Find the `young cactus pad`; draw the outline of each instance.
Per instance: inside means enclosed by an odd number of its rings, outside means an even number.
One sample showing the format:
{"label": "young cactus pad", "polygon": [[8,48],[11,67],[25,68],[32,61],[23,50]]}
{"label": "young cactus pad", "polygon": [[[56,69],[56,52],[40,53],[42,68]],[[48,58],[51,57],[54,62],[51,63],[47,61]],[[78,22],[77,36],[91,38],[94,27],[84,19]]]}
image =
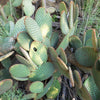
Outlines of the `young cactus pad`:
{"label": "young cactus pad", "polygon": [[63,61],[64,60],[62,60],[58,57],[57,53],[54,48],[50,47],[48,49],[48,53],[50,58],[52,62],[56,68],[58,70],[59,70],[60,73],[65,75],[65,76],[69,77],[68,67],[66,65]]}
{"label": "young cactus pad", "polygon": [[98,47],[97,46],[97,40],[96,33],[95,29],[93,29],[92,36],[92,42],[94,50],[97,51]]}
{"label": "young cactus pad", "polygon": [[50,88],[46,95],[47,97],[47,98],[51,99],[56,98],[60,91],[61,87],[61,86],[58,80],[54,80],[53,83]]}
{"label": "young cactus pad", "polygon": [[[41,98],[47,93],[51,86],[53,82],[53,77],[46,85],[43,89],[43,91],[37,95],[37,99],[40,99]],[[34,93],[29,93],[31,94],[24,95],[22,99],[31,99],[36,97],[36,94]]]}
{"label": "young cactus pad", "polygon": [[[66,6],[65,6],[64,2],[60,4],[63,4],[64,7],[62,13],[61,11],[61,15],[60,24],[62,33],[66,35],[67,34],[68,34],[69,32],[70,36],[74,34],[75,28],[76,26],[77,28],[77,21],[79,12],[78,9],[79,11],[78,6],[75,5],[73,1],[70,2],[69,13],[69,17],[67,20],[66,10],[64,10]],[[68,25],[68,23],[69,23],[69,24]]]}
{"label": "young cactus pad", "polygon": [[64,51],[66,49],[69,44],[69,34],[68,34],[63,38],[62,42],[61,42],[56,50],[59,56],[60,53],[60,49],[61,47]]}
{"label": "young cactus pad", "polygon": [[[93,29],[89,29],[91,30],[87,30],[84,34],[84,45],[87,41],[88,40],[92,37]],[[97,37],[97,32],[96,35]]]}
{"label": "young cactus pad", "polygon": [[44,84],[43,83],[39,81],[36,81],[34,82],[30,85],[29,90],[33,93],[41,93],[43,90]]}
{"label": "young cactus pad", "polygon": [[60,2],[59,7],[60,13],[61,15],[62,11],[65,11],[66,15],[68,11],[68,10],[65,3],[64,2]]}
{"label": "young cactus pad", "polygon": [[33,63],[32,65],[28,60],[21,56],[17,54],[16,56],[17,60],[28,67],[33,67]]}
{"label": "young cactus pad", "polygon": [[32,0],[23,0],[22,3],[23,10],[26,16],[32,16],[35,10],[35,6],[32,4]]}
{"label": "young cactus pad", "polygon": [[61,16],[60,23],[61,29],[63,34],[68,34],[69,30],[68,21],[67,20],[65,11],[62,11]]}
{"label": "young cactus pad", "polygon": [[74,35],[69,38],[69,43],[73,48],[77,49],[81,47],[82,47],[82,41],[79,39],[80,38]]}
{"label": "young cactus pad", "polygon": [[50,58],[52,61],[52,62],[56,62],[56,59],[58,55],[56,51],[53,47],[49,47],[48,50],[48,54]]}
{"label": "young cactus pad", "polygon": [[[46,85],[43,89],[43,91],[37,95],[37,99],[40,99],[41,98],[47,93],[53,82],[53,77]],[[26,99],[24,100],[28,99],[27,100],[29,99],[36,98],[36,94],[34,93],[30,93],[26,95],[24,95],[22,99]],[[35,88],[36,88],[36,87],[35,86]]]}
{"label": "young cactus pad", "polygon": [[7,91],[12,87],[13,83],[14,82],[10,79],[7,79],[0,81],[0,95]]}
{"label": "young cactus pad", "polygon": [[43,89],[43,91],[42,92],[38,94],[37,99],[39,99],[45,95],[48,91],[53,83],[54,79],[52,77],[50,80]]}
{"label": "young cactus pad", "polygon": [[86,46],[91,47],[93,47],[92,40],[92,38],[88,39],[86,42]]}
{"label": "young cactus pad", "polygon": [[55,32],[54,32],[51,37],[50,41],[50,45],[53,47],[56,47],[59,40],[59,34]]}

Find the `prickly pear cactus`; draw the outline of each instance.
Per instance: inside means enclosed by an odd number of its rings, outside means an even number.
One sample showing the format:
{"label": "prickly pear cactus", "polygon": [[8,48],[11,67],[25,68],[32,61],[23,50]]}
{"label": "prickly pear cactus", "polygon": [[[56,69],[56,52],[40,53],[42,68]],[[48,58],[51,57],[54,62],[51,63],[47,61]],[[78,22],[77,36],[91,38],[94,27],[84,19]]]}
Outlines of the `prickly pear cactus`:
{"label": "prickly pear cactus", "polygon": [[35,7],[32,3],[33,0],[23,0],[22,3],[23,10],[26,16],[32,16],[35,10]]}
{"label": "prickly pear cactus", "polygon": [[14,52],[15,51],[11,51],[14,49],[15,39],[12,37],[10,35],[13,30],[14,26],[14,22],[10,21],[7,23],[3,22],[5,23],[3,25],[0,21],[0,54],[1,58],[0,56],[0,62],[12,55]]}
{"label": "prickly pear cactus", "polygon": [[66,4],[63,2],[60,3],[60,8],[59,6],[61,14],[60,23],[60,27],[63,34],[65,35],[62,41],[58,47],[57,49],[57,53],[60,54],[60,48],[63,48],[65,50],[67,47],[69,43],[69,37],[73,35],[74,33],[75,35],[75,28],[77,27],[78,15],[78,11],[79,13],[78,9],[79,10],[77,5],[75,5],[73,1],[70,2],[69,13],[69,18],[67,18],[68,14]]}
{"label": "prickly pear cactus", "polygon": [[58,80],[54,80],[51,87],[50,88],[46,95],[47,97],[47,98],[51,99],[56,98],[60,91],[61,87],[61,86]]}
{"label": "prickly pear cactus", "polygon": [[100,97],[100,91],[96,85],[92,76],[89,76],[85,82],[84,83],[84,84],[91,96],[93,100],[98,100]]}
{"label": "prickly pear cactus", "polygon": [[[48,91],[50,88],[54,80],[54,78],[53,78],[46,84],[46,86],[43,88],[43,84],[39,82],[39,84],[41,84],[41,90],[42,88],[44,89],[41,92],[39,90],[36,90],[36,91],[39,91],[40,93],[38,93],[36,94],[36,93],[31,93],[26,95],[24,95],[22,99],[32,99],[32,98],[39,99],[44,96]],[[37,83],[34,84],[37,85]],[[36,88],[36,87],[35,87]],[[37,87],[38,88],[38,87]],[[34,91],[35,91],[35,90]]]}
{"label": "prickly pear cactus", "polygon": [[[67,8],[65,3],[63,2],[60,3],[61,19],[60,22],[61,29],[63,34],[67,35],[69,32],[70,36],[74,34],[75,28],[77,24],[77,20],[79,9],[77,5],[76,6],[72,0],[70,3],[69,16],[69,20],[67,19],[67,15],[65,14],[68,14],[67,9],[65,8]],[[62,7],[63,5],[63,9]],[[69,26],[68,24],[69,22]]]}
{"label": "prickly pear cactus", "polygon": [[[86,83],[85,84],[89,93],[90,93],[91,97],[92,98],[94,99],[95,98],[95,100],[97,100],[98,97],[96,98],[93,93],[95,89],[95,92],[96,90],[95,95],[98,95],[99,91],[100,91],[100,82],[99,84],[100,78],[98,76],[100,75],[100,71],[99,73],[100,68],[99,67],[100,65],[99,60],[100,58],[99,51],[100,53],[99,48],[99,43],[100,45],[98,35],[96,31],[94,30],[96,29],[94,29],[86,31],[86,33],[84,33],[83,42],[83,47],[78,47],[80,48],[76,49],[75,53],[75,57],[77,61],[80,65],[85,66],[83,67],[86,71],[88,67],[89,68],[91,69],[90,71],[92,75],[87,81],[86,79]],[[92,80],[91,81],[91,85],[92,85],[94,86],[90,86],[90,84],[88,80]],[[92,87],[94,88],[92,91]],[[75,43],[74,41],[73,45]]]}
{"label": "prickly pear cactus", "polygon": [[[69,43],[69,37],[74,34],[77,21],[78,8],[72,1],[70,4],[70,8],[69,12],[70,16],[69,17],[69,21],[66,17],[67,15],[67,11],[62,13],[61,14],[61,28],[63,35],[64,33],[64,37],[63,39],[59,45],[56,50],[52,47],[55,47],[58,41],[59,35],[58,37],[58,33],[53,32],[52,29],[52,19],[49,13],[47,12],[46,12],[45,8],[41,7],[37,10],[35,15],[35,19],[31,18],[30,15],[31,17],[33,13],[27,9],[26,8],[27,0],[23,0],[22,2],[24,13],[28,16],[25,16],[18,20],[15,25],[13,30],[10,34],[10,36],[13,36],[16,40],[17,38],[17,42],[15,46],[15,49],[19,54],[16,55],[17,60],[21,63],[19,64],[12,65],[9,69],[9,73],[10,72],[12,78],[19,81],[25,81],[29,80],[33,82],[31,84],[29,88],[29,89],[31,93],[23,96],[24,99],[29,99],[33,98],[35,99],[39,99],[47,93],[47,97],[50,98],[56,98],[60,91],[60,84],[56,79],[55,81],[55,76],[57,79],[60,75],[64,75],[69,78],[72,85],[74,87],[75,85],[74,75],[71,67],[67,66],[67,58],[64,50],[66,49]],[[78,83],[79,88],[83,87],[80,85],[82,85],[79,79],[80,78],[79,74],[75,73],[76,77],[76,83]],[[74,48],[77,48],[83,45],[82,44],[78,38],[76,37],[74,41],[75,41],[75,43],[74,45],[78,44],[78,46]],[[43,87],[43,83],[40,81],[43,81],[47,79],[51,80],[44,86]],[[32,4],[32,1],[30,0],[29,4],[32,10],[34,8]],[[15,5],[16,1],[13,5],[18,6],[22,3],[20,3]],[[73,10],[77,10],[76,11],[75,15],[73,14]],[[61,74],[57,76],[55,73],[56,71],[57,75],[59,71],[60,73]],[[67,29],[63,29],[62,25],[66,28]],[[53,96],[53,91],[55,91],[55,93]],[[74,42],[72,41],[71,41],[73,45]],[[64,11],[65,9],[67,7],[64,7]],[[65,23],[65,24],[63,23],[64,21]],[[57,83],[57,87],[56,85]],[[39,84],[39,88],[38,86]]]}
{"label": "prickly pear cactus", "polygon": [[[54,65],[48,60],[48,56],[47,52],[48,44],[45,42],[51,41],[49,42],[49,46],[51,45],[55,46],[58,40],[58,38],[55,39],[57,40],[52,40],[52,38],[58,37],[58,35],[57,33],[53,33],[52,35],[52,22],[51,17],[49,13],[46,13],[45,9],[42,7],[38,9],[35,16],[35,20],[27,16],[20,19],[19,19],[15,25],[14,29],[15,35],[16,33],[15,38],[17,38],[17,42],[16,51],[20,52],[21,55],[17,54],[16,57],[21,64],[17,64],[13,65],[9,68],[9,71],[12,77],[17,80],[22,81],[30,80],[31,81],[35,81],[30,85],[29,89],[32,93],[26,95],[22,98],[28,99],[35,98],[40,98],[45,95],[48,91],[48,90],[52,84],[53,83],[53,79],[51,79],[49,83],[44,87],[42,82],[41,81],[45,80],[51,77],[52,77],[53,74],[55,70]],[[46,25],[48,30],[46,31],[44,31],[45,37],[43,34],[43,30],[45,30],[45,25]],[[41,87],[40,88],[38,87],[39,83]],[[45,20],[45,19],[47,19],[46,23]],[[17,49],[19,46],[19,50]],[[41,21],[40,19],[41,16]],[[19,27],[20,25],[20,29]]]}
{"label": "prickly pear cactus", "polygon": [[0,81],[0,95],[7,91],[12,87],[13,83],[14,82],[10,79],[7,79]]}
{"label": "prickly pear cactus", "polygon": [[[76,50],[75,55],[76,60],[80,63],[79,64],[89,67],[95,66],[94,65],[96,60],[98,56],[98,51],[99,53],[98,48],[96,45],[98,44],[97,41],[96,32],[93,30],[95,29],[91,30],[91,35],[90,32],[85,33],[84,39],[84,43],[86,43],[90,38],[91,36],[92,40],[92,47],[88,46],[89,47],[86,46],[79,48]],[[89,59],[88,61],[86,60]]]}
{"label": "prickly pear cactus", "polygon": [[43,90],[44,84],[43,83],[39,81],[36,81],[32,83],[31,84],[29,88],[29,90],[33,93],[41,93]]}

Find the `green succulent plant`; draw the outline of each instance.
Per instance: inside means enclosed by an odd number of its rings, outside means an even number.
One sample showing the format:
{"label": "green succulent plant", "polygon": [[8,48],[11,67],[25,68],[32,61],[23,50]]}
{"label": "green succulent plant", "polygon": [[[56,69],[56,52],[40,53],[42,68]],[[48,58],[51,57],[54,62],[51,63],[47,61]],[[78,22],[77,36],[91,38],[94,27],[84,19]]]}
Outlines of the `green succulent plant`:
{"label": "green succulent plant", "polygon": [[0,99],[5,100],[12,100],[10,99],[17,100],[25,100],[27,99],[22,99],[23,94],[24,96],[25,91],[22,91],[22,89],[18,88],[18,82],[15,82],[17,83],[13,83],[15,84],[7,91],[0,95]]}
{"label": "green succulent plant", "polygon": [[99,93],[100,95],[100,91],[96,85],[92,76],[89,76],[85,82],[84,81],[84,85],[87,89],[91,96],[93,100],[98,100],[100,97]]}
{"label": "green succulent plant", "polygon": [[[26,99],[29,100],[33,98],[36,100],[41,98],[42,97],[47,93],[51,86],[54,80],[54,78],[53,78],[46,84],[47,85],[43,87],[43,83],[39,81],[36,81],[31,84],[29,88],[29,89],[31,92],[31,93],[24,95],[22,99]],[[38,85],[39,85],[39,86],[38,87]],[[36,86],[37,86],[37,87],[36,88]]]}
{"label": "green succulent plant", "polygon": [[[11,21],[10,21],[6,24],[2,24],[0,21],[0,55],[2,56],[3,54],[3,56],[9,52],[14,48],[15,41],[13,37],[10,37],[10,35],[13,29],[14,25],[15,24]],[[10,57],[11,52],[9,55]]]}
{"label": "green succulent plant", "polygon": [[55,79],[52,84],[49,90],[46,95],[47,97],[47,98],[51,99],[56,98],[59,93],[61,89],[61,86],[58,80]]}
{"label": "green succulent plant", "polygon": [[13,83],[14,82],[10,79],[7,79],[0,81],[0,95],[7,91],[12,87]]}
{"label": "green succulent plant", "polygon": [[[92,75],[86,80],[85,85],[86,86],[82,86],[81,84],[81,88],[78,91],[79,96],[83,99],[82,100],[86,99],[87,100],[91,100],[95,98],[95,100],[99,100],[97,99],[98,97],[99,96],[95,97],[95,96],[99,94],[100,88],[99,80],[100,82],[100,80],[98,76],[99,76],[99,38],[98,34],[95,29],[89,29],[91,30],[87,30],[84,34],[83,38],[83,42],[76,36],[75,35],[70,37],[69,42],[70,46],[72,47],[76,50],[75,53],[75,57],[76,61],[82,66],[80,67],[83,71],[88,72],[90,72]],[[81,92],[86,91],[87,91],[87,94]],[[76,75],[73,76],[77,78],[79,78],[75,76],[78,74],[76,72]],[[78,81],[79,83],[79,79],[77,79]],[[91,82],[89,81],[90,79],[91,81]],[[91,89],[94,88],[93,90]],[[93,91],[95,90],[96,92]],[[94,86],[91,86],[92,85]],[[94,93],[96,94],[93,94]]]}
{"label": "green succulent plant", "polygon": [[73,1],[70,2],[69,11],[69,18],[67,18],[68,14],[67,8],[65,3],[63,2],[60,3],[60,6],[61,18],[60,22],[62,33],[66,35],[69,34],[70,34],[70,36],[76,33],[74,33],[75,30],[75,28],[77,25],[78,18],[77,20],[79,13],[78,15],[79,11],[78,5],[75,5]]}
{"label": "green succulent plant", "polygon": [[57,52],[59,55],[60,51],[59,52],[60,48],[63,48],[65,50],[67,47],[69,43],[69,37],[73,35],[74,33],[75,35],[75,28],[77,27],[78,17],[79,12],[78,5],[75,5],[73,1],[70,2],[69,13],[65,3],[63,2],[60,3],[59,6],[60,11],[61,15],[60,22],[60,26],[61,30],[64,35],[64,37],[62,41],[57,49]]}
{"label": "green succulent plant", "polygon": [[[13,78],[20,81],[23,81],[30,80],[35,82],[31,84],[37,83],[35,84],[38,85],[38,82],[35,81],[42,81],[47,79],[51,77],[53,74],[55,70],[54,66],[53,65],[48,59],[47,48],[51,45],[55,46],[58,40],[58,34],[52,32],[52,19],[49,13],[47,13],[43,7],[42,7],[38,9],[35,16],[35,20],[31,18],[26,16],[18,20],[16,24],[15,25],[13,33],[10,35],[13,36],[17,39],[17,42],[16,45],[18,42],[19,46],[14,48],[20,48],[19,49],[19,50],[21,53],[21,55],[17,54],[16,56],[17,60],[23,64],[16,64],[11,66],[9,70],[10,73]],[[45,95],[52,84],[53,80],[52,78],[51,81],[42,89],[44,90],[39,92],[38,95],[34,92],[35,93],[28,94],[23,97],[24,98],[30,99],[31,98],[40,98]],[[31,89],[34,85],[31,87],[30,85],[31,92],[34,91],[35,91],[35,89]],[[56,37],[55,41],[54,39],[53,41],[52,37],[54,38]],[[50,43],[45,43],[48,41]],[[39,89],[36,90],[39,91]],[[44,20],[47,19],[49,20]],[[17,51],[18,49],[17,50],[15,49]]]}
{"label": "green succulent plant", "polygon": [[[64,50],[66,49],[69,43],[70,42],[76,49],[82,46],[82,41],[81,43],[80,39],[75,36],[72,35],[75,34],[75,28],[77,27],[78,7],[72,1],[70,4],[69,16],[67,19],[68,13],[67,8],[64,3],[61,3],[60,6],[64,6],[64,8],[59,10],[62,12],[61,15],[60,24],[62,32],[64,36],[63,40],[61,42],[55,51],[55,49],[54,49],[57,43],[59,38],[58,33],[53,32],[52,27],[52,19],[49,13],[47,12],[46,12],[45,8],[41,7],[37,10],[35,15],[35,19],[34,19],[29,16],[32,16],[34,12],[35,8],[32,4],[32,0],[30,0],[29,4],[29,8],[28,9],[26,5],[28,1],[29,0],[25,0],[16,2],[16,0],[15,0],[13,4],[13,6],[17,7],[18,6],[23,5],[23,9],[26,16],[24,16],[16,22],[15,26],[11,29],[9,36],[15,38],[13,39],[17,39],[17,41],[14,47],[15,51],[20,54],[16,55],[17,60],[22,64],[17,64],[13,65],[9,68],[9,72],[10,72],[12,78],[19,81],[25,81],[29,80],[33,82],[32,83],[29,88],[29,89],[31,93],[28,94],[23,96],[23,99],[29,99],[33,98],[35,99],[39,99],[45,95],[46,93],[48,98],[56,98],[60,91],[60,84],[57,80],[57,78],[61,75],[64,75],[69,78],[71,83],[73,87],[77,85],[79,93],[83,92],[82,87],[84,90],[84,86],[82,85],[81,78],[79,72],[75,71],[73,72],[71,68],[67,66],[67,58]],[[44,86],[42,85],[44,84],[40,81],[43,81],[47,79],[51,77],[52,77],[48,83]],[[55,91],[55,94],[52,93]],[[59,74],[60,71],[60,75],[57,74]],[[78,44],[77,46],[75,45]]]}
{"label": "green succulent plant", "polygon": [[17,7],[22,6],[22,10],[23,10],[26,16],[32,16],[34,14],[35,8],[35,7],[32,3],[33,0],[14,0],[12,3],[13,8],[14,7]]}
{"label": "green succulent plant", "polygon": [[[99,38],[97,38],[95,29],[94,29],[89,33],[88,31],[85,38],[86,40],[86,44],[88,40],[91,39],[92,41],[92,45],[88,46],[84,46],[76,50],[75,55],[75,57],[79,64],[80,64],[87,68],[90,68],[94,78],[95,82],[100,89],[100,84],[97,82],[99,82],[99,78],[97,77],[99,74],[99,66],[98,68],[99,64]],[[91,44],[90,42],[89,44]]]}
{"label": "green succulent plant", "polygon": [[8,69],[11,65],[11,61],[9,57],[14,53],[13,48],[14,50],[15,41],[14,37],[11,37],[10,35],[13,30],[14,26],[14,22],[10,21],[9,21],[6,23],[3,21],[4,22],[0,21],[0,61],[2,64],[4,68]]}
{"label": "green succulent plant", "polygon": [[[11,36],[15,36],[13,37],[17,38],[17,44],[19,44],[19,51],[21,52],[21,55],[18,55],[17,53],[16,58],[19,59],[17,60],[23,64],[16,64],[11,66],[9,70],[12,77],[17,80],[24,81],[28,80],[35,81],[42,81],[47,79],[52,76],[55,70],[54,65],[48,60],[48,56],[47,49],[53,47],[57,44],[58,40],[58,34],[54,32],[52,32],[52,19],[49,13],[45,11],[45,8],[41,7],[36,11],[35,18],[35,20],[31,18],[26,16],[18,20],[16,24],[15,25],[13,32],[12,31]],[[64,51],[68,45],[69,37],[71,35],[66,35],[63,40],[60,44],[57,49],[57,53],[54,53],[53,55],[54,59],[57,61],[58,69],[61,69],[61,72],[62,74],[64,70],[65,75],[66,75],[71,79],[72,85],[73,83],[73,79],[72,72],[70,68],[68,69],[66,65],[67,63],[67,59]],[[28,98],[29,95],[32,97],[34,97],[33,93],[28,95],[26,97]],[[47,92],[48,91],[44,89],[43,91],[47,91],[42,93],[44,93],[44,96]],[[61,59],[58,56],[59,52],[60,53]],[[56,97],[59,92],[58,92],[55,97]],[[17,51],[18,49],[14,49]],[[54,58],[54,55],[56,55],[56,56]],[[52,51],[53,50],[49,51],[52,52]],[[57,56],[56,60],[55,58]],[[50,84],[49,88],[51,86]],[[47,86],[48,88],[48,83]],[[38,96],[37,97],[38,99]]]}

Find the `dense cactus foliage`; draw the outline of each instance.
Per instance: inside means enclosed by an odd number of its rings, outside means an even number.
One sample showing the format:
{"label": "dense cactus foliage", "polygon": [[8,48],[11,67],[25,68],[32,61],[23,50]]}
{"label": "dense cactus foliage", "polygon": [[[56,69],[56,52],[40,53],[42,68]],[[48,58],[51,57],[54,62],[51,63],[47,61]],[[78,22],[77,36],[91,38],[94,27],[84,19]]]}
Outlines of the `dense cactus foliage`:
{"label": "dense cactus foliage", "polygon": [[[22,10],[24,14],[16,23],[12,22],[15,20],[13,16],[14,16],[14,11],[10,12],[5,12],[5,18],[2,13],[2,17],[4,17],[5,21],[1,20],[0,27],[0,61],[2,65],[4,68],[0,70],[0,95],[9,90],[13,85],[13,81],[18,81],[27,82],[27,86],[28,92],[27,93],[23,95],[22,100],[28,100],[32,99],[37,100],[43,97],[45,95],[48,100],[51,99],[55,99],[60,92],[61,88],[61,84],[59,80],[59,76],[63,75],[68,78],[69,82],[73,89],[74,87],[77,95],[83,100],[98,100],[100,92],[100,80],[99,76],[100,72],[99,73],[100,67],[99,69],[100,61],[99,63],[100,58],[99,55],[100,41],[99,35],[94,28],[86,31],[82,37],[78,34],[76,34],[77,27],[78,23],[79,9],[78,5],[72,1],[66,5],[66,3],[60,1],[59,8],[60,20],[59,20],[62,38],[61,42],[60,40],[59,42],[59,33],[55,32],[52,26],[52,17],[49,12],[49,10],[46,10],[46,7],[43,1],[42,2],[43,7],[39,7],[36,11],[34,6],[33,4],[33,0],[12,0],[9,2],[3,7],[0,9],[6,9],[12,6],[12,8],[17,7],[22,7]],[[69,62],[69,58],[66,54],[66,49],[73,48],[74,52],[73,53],[74,59],[78,66],[72,63],[75,67],[74,69]],[[87,72],[91,74],[85,82],[83,82],[80,72],[79,72],[77,67],[84,71],[82,72]],[[11,63],[15,60],[13,59],[17,60],[17,63]]]}

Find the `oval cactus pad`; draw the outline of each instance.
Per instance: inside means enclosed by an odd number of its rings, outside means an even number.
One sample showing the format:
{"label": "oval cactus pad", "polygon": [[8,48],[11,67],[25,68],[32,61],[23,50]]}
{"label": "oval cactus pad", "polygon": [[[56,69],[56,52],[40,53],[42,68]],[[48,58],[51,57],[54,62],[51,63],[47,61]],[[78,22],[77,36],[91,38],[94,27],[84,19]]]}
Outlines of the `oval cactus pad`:
{"label": "oval cactus pad", "polygon": [[41,7],[37,10],[35,17],[36,22],[37,22],[40,27],[40,28],[43,38],[47,37],[50,38],[52,33],[52,19],[50,15],[50,14],[45,11],[45,8]]}
{"label": "oval cactus pad", "polygon": [[49,62],[45,62],[47,63],[43,63],[37,70],[33,70],[35,71],[31,73],[29,77],[31,81],[42,81],[49,78],[50,77],[51,77],[54,72],[55,69],[54,68],[53,64]]}
{"label": "oval cactus pad", "polygon": [[39,25],[37,24],[35,20],[29,17],[26,17],[25,20],[25,26],[28,33],[31,37],[32,39],[38,41],[42,41],[43,40],[42,36]]}
{"label": "oval cactus pad", "polygon": [[43,90],[44,84],[42,82],[38,81],[34,82],[30,85],[29,90],[34,93],[41,93]]}
{"label": "oval cactus pad", "polygon": [[42,63],[47,61],[48,56],[47,55],[47,51],[45,46],[39,42],[34,41],[33,43],[32,41],[31,47],[29,53],[30,56],[34,63],[38,64],[36,65],[41,65]]}
{"label": "oval cactus pad", "polygon": [[18,42],[24,49],[29,51],[30,46],[32,41],[33,41],[29,35],[25,32],[22,32],[18,34],[17,39]]}
{"label": "oval cactus pad", "polygon": [[98,53],[94,52],[94,49],[90,47],[84,47],[77,49],[75,53],[75,57],[79,64],[81,64],[81,65],[89,67],[94,66],[95,61],[96,61],[97,54]]}
{"label": "oval cactus pad", "polygon": [[10,67],[10,72],[12,76],[13,78],[13,76],[19,78],[21,78],[29,76],[30,72],[27,66],[26,66],[22,64],[16,64]]}
{"label": "oval cactus pad", "polygon": [[8,90],[12,87],[13,81],[10,79],[6,79],[1,81],[0,82],[0,95]]}

